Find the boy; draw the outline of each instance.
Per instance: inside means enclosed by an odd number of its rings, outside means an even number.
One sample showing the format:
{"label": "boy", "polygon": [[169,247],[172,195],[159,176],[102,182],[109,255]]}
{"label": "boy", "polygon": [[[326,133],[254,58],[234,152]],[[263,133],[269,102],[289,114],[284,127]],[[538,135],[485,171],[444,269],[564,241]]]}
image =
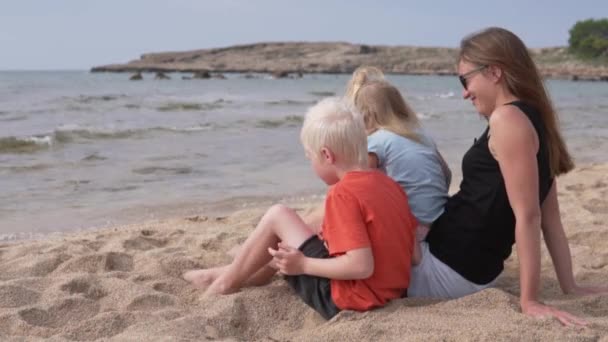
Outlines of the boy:
{"label": "boy", "polygon": [[325,203],[325,215],[321,232],[323,240],[292,210],[280,205],[271,207],[242,246],[232,263],[228,266],[187,272],[183,277],[198,286],[209,285],[204,295],[226,294],[235,292],[243,286],[263,284],[278,271],[283,274],[290,285],[306,303],[328,320],[345,309],[363,311],[386,304],[389,300],[401,297],[409,285],[409,279],[414,229],[417,224],[409,208],[406,195],[398,184],[382,173],[367,169],[367,139],[362,117],[339,99],[325,99],[308,110],[301,133],[301,141],[316,174],[330,186]]}

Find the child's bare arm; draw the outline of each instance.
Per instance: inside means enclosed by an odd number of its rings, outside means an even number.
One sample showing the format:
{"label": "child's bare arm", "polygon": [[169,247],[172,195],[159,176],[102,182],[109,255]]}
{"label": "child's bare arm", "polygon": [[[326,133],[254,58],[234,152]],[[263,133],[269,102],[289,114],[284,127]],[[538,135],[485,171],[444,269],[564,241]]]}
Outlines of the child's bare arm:
{"label": "child's bare arm", "polygon": [[283,274],[292,275],[305,274],[332,279],[344,280],[363,279],[369,278],[374,273],[374,258],[370,247],[361,248],[349,251],[343,255],[336,257],[323,259],[317,258],[310,258],[303,255],[299,250],[281,243],[278,250],[269,249],[269,253],[274,257],[275,264],[278,270]]}
{"label": "child's bare arm", "polygon": [[377,155],[374,153],[368,153],[368,167],[372,169],[377,169],[378,167],[379,161]]}

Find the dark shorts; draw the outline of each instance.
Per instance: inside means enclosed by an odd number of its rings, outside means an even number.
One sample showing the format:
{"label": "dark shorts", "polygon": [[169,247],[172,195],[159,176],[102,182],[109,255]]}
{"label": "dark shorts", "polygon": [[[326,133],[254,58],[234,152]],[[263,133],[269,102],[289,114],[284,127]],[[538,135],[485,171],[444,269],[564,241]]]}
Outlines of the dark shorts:
{"label": "dark shorts", "polygon": [[[330,319],[337,314],[340,310],[333,301],[331,295],[330,279],[303,274],[295,276],[285,276],[285,279],[303,301],[319,313],[326,319]],[[313,258],[329,258],[329,253],[323,242],[315,235],[304,242],[298,249],[306,256]]]}

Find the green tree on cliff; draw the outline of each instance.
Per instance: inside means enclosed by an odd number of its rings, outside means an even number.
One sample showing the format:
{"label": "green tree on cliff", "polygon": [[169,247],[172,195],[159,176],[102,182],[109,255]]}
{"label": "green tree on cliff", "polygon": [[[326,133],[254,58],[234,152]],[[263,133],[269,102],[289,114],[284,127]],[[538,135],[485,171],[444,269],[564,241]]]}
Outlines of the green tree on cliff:
{"label": "green tree on cliff", "polygon": [[595,20],[591,19],[579,21],[570,29],[569,48],[571,52],[582,57],[590,58],[603,57],[608,58],[608,18]]}

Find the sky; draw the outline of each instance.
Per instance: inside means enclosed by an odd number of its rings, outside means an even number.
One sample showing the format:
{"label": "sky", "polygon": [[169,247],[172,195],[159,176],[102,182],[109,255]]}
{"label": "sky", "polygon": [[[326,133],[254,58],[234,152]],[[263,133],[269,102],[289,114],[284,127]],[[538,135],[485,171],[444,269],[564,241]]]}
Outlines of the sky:
{"label": "sky", "polygon": [[169,51],[182,51],[260,42],[283,41],[340,41],[378,45],[402,45],[456,47],[464,36],[489,26],[500,26],[513,31],[530,47],[566,46],[569,38],[568,30],[578,21],[592,18],[596,19],[608,17],[608,0],[509,0],[499,1],[370,0],[366,1],[310,0],[113,0],[0,0],[0,70],[52,70],[89,69],[94,66],[115,63],[124,63],[137,58],[143,53]]}

